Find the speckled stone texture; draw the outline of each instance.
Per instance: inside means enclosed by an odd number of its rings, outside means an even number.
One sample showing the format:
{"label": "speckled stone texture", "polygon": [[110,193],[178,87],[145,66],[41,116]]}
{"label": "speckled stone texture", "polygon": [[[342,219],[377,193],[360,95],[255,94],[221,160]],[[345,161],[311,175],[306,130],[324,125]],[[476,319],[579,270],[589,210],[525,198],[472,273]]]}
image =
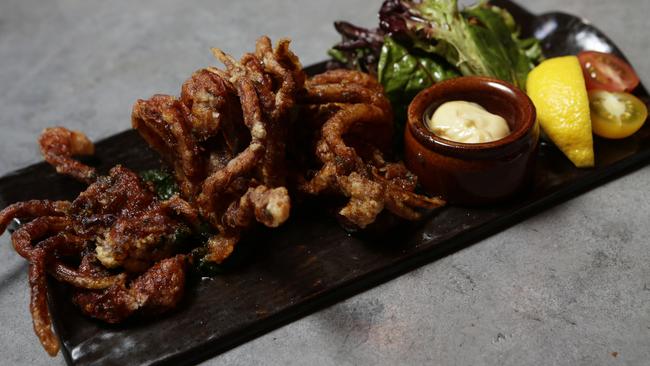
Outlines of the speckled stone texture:
{"label": "speckled stone texture", "polygon": [[[258,338],[204,363],[208,365],[422,365],[650,365],[650,169],[645,168],[558,206],[460,252]],[[129,128],[131,105],[135,99],[147,97],[156,92],[178,94],[182,82],[195,69],[214,63],[208,48],[216,45],[236,55],[250,49],[258,35],[289,36],[304,65],[324,59],[326,50],[337,38],[330,23],[338,18],[373,26],[380,2],[363,0],[309,1],[270,0],[258,1],[195,1],[3,0],[0,4],[0,169],[1,175],[39,160],[35,139],[42,127],[58,124],[83,130],[95,139]],[[63,357],[48,358],[33,334],[29,314],[25,262],[14,253],[6,235],[0,238],[0,365],[29,365],[64,364]],[[522,0],[521,4],[536,12],[559,10],[582,15],[608,34],[631,60],[645,84],[650,83],[648,0],[548,0],[544,1]]]}

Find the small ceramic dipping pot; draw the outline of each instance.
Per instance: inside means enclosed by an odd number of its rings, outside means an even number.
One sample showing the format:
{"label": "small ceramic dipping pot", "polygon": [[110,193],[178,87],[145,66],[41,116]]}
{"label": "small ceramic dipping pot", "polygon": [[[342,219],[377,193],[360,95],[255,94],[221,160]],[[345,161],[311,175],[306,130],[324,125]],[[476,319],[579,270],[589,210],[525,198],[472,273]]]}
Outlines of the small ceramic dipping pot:
{"label": "small ceramic dipping pot", "polygon": [[[443,196],[449,203],[472,206],[496,203],[511,198],[532,185],[540,134],[534,105],[527,95],[519,89],[505,82],[490,78],[473,76],[456,78],[436,84],[418,94],[409,106],[407,125],[405,129],[405,163],[410,170],[417,175],[422,186],[429,193]],[[437,136],[426,127],[424,114],[431,113],[444,103],[457,100],[477,103],[491,113],[502,116],[507,122],[511,132],[508,136],[496,141],[484,143],[461,143],[448,140]]]}

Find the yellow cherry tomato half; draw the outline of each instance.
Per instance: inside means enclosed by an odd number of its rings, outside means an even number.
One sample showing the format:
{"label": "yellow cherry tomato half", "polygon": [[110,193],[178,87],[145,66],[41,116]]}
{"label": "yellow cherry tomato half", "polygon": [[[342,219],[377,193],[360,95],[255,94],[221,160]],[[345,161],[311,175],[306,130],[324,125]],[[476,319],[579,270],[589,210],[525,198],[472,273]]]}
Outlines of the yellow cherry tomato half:
{"label": "yellow cherry tomato half", "polygon": [[601,137],[611,139],[620,139],[628,137],[638,131],[644,124],[648,116],[648,111],[645,103],[633,95],[628,93],[620,92],[610,92],[603,90],[591,90],[589,94],[590,108],[593,133]]}

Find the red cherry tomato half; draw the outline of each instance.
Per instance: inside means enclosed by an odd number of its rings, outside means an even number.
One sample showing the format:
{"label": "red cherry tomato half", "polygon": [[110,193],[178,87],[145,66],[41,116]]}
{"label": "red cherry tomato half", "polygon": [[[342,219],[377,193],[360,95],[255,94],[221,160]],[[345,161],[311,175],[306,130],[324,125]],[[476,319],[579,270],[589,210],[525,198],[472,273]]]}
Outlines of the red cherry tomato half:
{"label": "red cherry tomato half", "polygon": [[611,54],[592,51],[585,51],[578,54],[585,78],[586,84],[588,90],[604,90],[614,92],[632,91],[638,86],[639,82],[638,76],[629,64],[621,59]]}

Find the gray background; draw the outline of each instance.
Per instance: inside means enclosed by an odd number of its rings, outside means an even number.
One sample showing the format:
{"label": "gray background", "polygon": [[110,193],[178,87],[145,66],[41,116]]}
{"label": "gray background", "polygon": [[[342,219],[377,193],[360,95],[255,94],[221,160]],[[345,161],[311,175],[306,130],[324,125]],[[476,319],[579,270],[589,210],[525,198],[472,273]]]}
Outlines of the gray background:
{"label": "gray background", "polygon": [[[650,255],[647,247],[650,236],[650,169],[645,168],[558,206],[467,249],[268,334],[206,362],[211,365],[288,364],[349,365],[441,364],[462,365],[650,365]],[[346,0],[326,1],[195,1],[1,0],[0,13],[0,175],[39,160],[35,140],[42,127],[60,124],[87,132],[95,140],[129,128],[132,102],[157,92],[177,95],[182,82],[194,70],[214,63],[208,48],[216,45],[236,55],[252,48],[257,35],[289,36],[304,65],[324,59],[326,49],[338,39],[330,23],[339,18],[365,25],[375,25],[379,1]],[[29,313],[25,262],[14,253],[5,234],[0,246],[0,365],[26,365],[63,364],[62,356],[52,359],[45,354],[32,331]],[[536,13],[559,9],[589,18],[619,45],[635,66],[643,81],[650,82],[648,0],[552,0],[544,1],[520,1]]]}

